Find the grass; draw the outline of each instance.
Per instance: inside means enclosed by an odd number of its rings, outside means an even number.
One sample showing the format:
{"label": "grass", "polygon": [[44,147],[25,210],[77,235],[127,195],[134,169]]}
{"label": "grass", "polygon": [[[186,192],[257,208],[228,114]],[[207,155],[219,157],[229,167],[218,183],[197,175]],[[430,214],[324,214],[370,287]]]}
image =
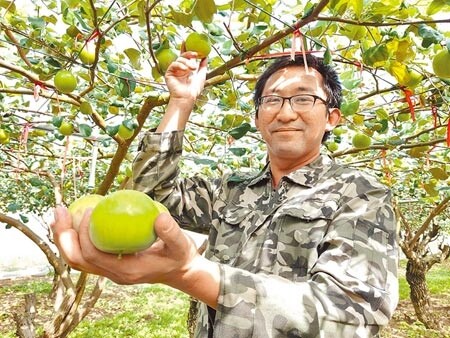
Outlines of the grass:
{"label": "grass", "polygon": [[[67,338],[115,338],[119,337],[154,338],[189,338],[186,324],[189,301],[188,296],[174,289],[161,285],[150,285],[122,286],[109,282],[92,311]],[[35,293],[38,299],[37,310],[43,314],[44,320],[50,318],[51,304],[47,296],[51,289],[51,275],[43,279],[32,279],[22,283],[16,282],[6,286],[0,286],[0,337],[5,338],[15,338],[11,313],[15,309],[20,307],[24,293]],[[420,323],[415,320],[414,312],[409,299],[409,287],[404,276],[405,263],[401,262],[399,279],[400,287],[400,304],[389,327],[383,331],[381,337],[386,338],[406,337],[411,338],[420,337],[435,338],[450,337],[447,331],[443,332],[428,330]],[[450,305],[450,261],[432,267],[427,276],[428,286],[435,305],[440,305],[445,316]],[[448,325],[444,330],[450,330]],[[42,333],[42,326],[38,329]]]}
{"label": "grass", "polygon": [[[107,314],[103,318],[95,319],[96,315],[95,310],[93,313],[94,320],[86,320],[81,323],[74,332],[69,335],[70,338],[79,338],[90,337],[94,338],[107,337],[126,337],[149,338],[172,337],[176,338],[188,337],[187,327],[186,327],[188,303],[189,301],[188,296],[178,291],[162,285],[151,285],[147,286],[130,287],[118,286],[114,287],[115,292],[100,299],[96,305],[96,308]],[[120,293],[129,291],[126,289],[131,289],[132,297],[122,297],[123,302],[117,304],[117,293],[119,287],[124,289]]]}

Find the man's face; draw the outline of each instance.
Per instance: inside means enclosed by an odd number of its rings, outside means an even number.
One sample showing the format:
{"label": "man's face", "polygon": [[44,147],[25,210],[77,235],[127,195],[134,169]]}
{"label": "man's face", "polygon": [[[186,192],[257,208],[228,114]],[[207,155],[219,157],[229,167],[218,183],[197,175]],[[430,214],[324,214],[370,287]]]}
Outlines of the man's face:
{"label": "man's face", "polygon": [[[327,115],[327,107],[323,101],[317,99],[309,112],[304,109],[293,110],[288,100],[284,100],[280,109],[273,109],[259,105],[258,116],[255,121],[257,127],[266,143],[271,162],[276,161],[286,161],[286,165],[304,165],[314,160],[320,153],[321,142],[325,131],[333,129],[340,119],[340,113],[338,109],[331,109]],[[273,95],[288,97],[303,94],[311,94],[326,100],[327,98],[323,86],[323,79],[320,73],[314,69],[310,68],[306,71],[304,67],[298,66],[291,66],[274,72],[265,85],[262,96]]]}

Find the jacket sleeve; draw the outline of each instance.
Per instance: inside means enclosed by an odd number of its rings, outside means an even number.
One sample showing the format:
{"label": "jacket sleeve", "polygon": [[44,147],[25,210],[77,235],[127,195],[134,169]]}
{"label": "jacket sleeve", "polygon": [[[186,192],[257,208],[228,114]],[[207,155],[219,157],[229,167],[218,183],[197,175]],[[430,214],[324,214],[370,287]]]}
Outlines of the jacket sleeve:
{"label": "jacket sleeve", "polygon": [[219,303],[215,320],[215,336],[258,337],[372,337],[384,326],[388,323],[398,302],[396,224],[390,201],[390,194],[386,189],[376,187],[348,199],[339,207],[330,224],[330,228],[318,247],[319,255],[305,281],[294,281],[274,275],[259,273],[254,274],[238,268],[221,265],[221,281]]}
{"label": "jacket sleeve", "polygon": [[180,178],[179,164],[182,151],[183,131],[163,133],[146,133],[139,144],[139,152],[133,163],[133,183],[132,188],[146,193],[151,197],[163,203],[181,226],[187,229],[198,232],[208,232],[211,221],[213,197],[215,188],[214,181],[209,181],[197,176],[190,178]]}

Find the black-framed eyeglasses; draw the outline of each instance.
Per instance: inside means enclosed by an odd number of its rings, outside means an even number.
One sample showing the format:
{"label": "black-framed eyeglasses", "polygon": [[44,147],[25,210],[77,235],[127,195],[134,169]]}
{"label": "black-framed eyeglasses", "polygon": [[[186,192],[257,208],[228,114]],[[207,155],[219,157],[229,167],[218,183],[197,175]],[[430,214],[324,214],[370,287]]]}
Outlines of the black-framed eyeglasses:
{"label": "black-framed eyeglasses", "polygon": [[280,111],[286,99],[288,100],[291,107],[293,111],[306,113],[312,110],[317,100],[321,101],[324,104],[328,107],[327,101],[318,96],[311,94],[301,94],[288,97],[284,97],[276,95],[269,95],[260,97],[259,102],[259,109],[264,111],[271,112],[275,112]]}

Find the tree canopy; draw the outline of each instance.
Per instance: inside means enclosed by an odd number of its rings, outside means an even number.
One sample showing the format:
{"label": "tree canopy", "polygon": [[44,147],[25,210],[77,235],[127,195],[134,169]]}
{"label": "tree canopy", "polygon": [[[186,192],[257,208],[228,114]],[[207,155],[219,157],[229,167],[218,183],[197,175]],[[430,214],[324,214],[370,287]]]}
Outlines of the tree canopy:
{"label": "tree canopy", "polygon": [[[197,0],[168,1],[124,0],[96,1],[55,0],[25,1],[0,0],[0,53],[0,179],[7,198],[0,200],[0,209],[6,211],[29,210],[42,211],[60,201],[69,202],[81,194],[95,190],[101,193],[117,188],[127,180],[140,135],[157,125],[168,99],[163,77],[163,62],[157,58],[158,50],[167,49],[179,54],[181,44],[188,34],[194,31],[206,34],[213,47],[208,59],[208,81],[203,95],[198,102],[186,133],[184,169],[190,173],[192,168],[206,175],[220,175],[223,171],[261,167],[265,160],[265,149],[253,125],[254,106],[252,100],[254,81],[265,66],[274,57],[296,53],[313,53],[338,67],[344,91],[342,127],[336,128],[325,149],[341,161],[370,170],[377,175],[403,199],[422,199],[435,202],[448,195],[449,121],[449,79],[441,76],[450,64],[440,64],[440,70],[433,69],[433,59],[440,53],[450,53],[450,4],[449,0],[405,1],[373,1],[351,0],[293,1],[239,0],[231,1]],[[66,70],[75,77],[62,80],[62,86],[54,81],[59,70]],[[63,88],[72,85],[76,88],[72,91]]]}

